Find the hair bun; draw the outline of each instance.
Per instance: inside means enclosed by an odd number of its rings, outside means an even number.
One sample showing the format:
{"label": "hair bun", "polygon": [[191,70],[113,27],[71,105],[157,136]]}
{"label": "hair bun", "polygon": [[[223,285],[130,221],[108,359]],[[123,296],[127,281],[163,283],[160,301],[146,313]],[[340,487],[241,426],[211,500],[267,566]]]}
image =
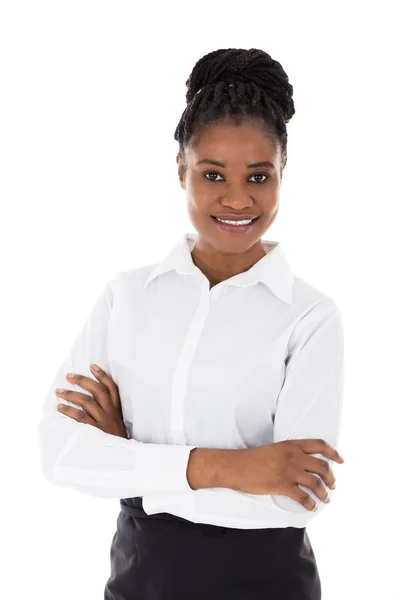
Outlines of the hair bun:
{"label": "hair bun", "polygon": [[215,85],[222,81],[230,83],[236,81],[254,84],[264,91],[267,95],[280,109],[285,123],[289,122],[295,112],[293,100],[293,88],[289,81],[286,73],[279,62],[275,60],[266,52],[257,48],[245,49],[230,48],[217,50],[209,53],[198,60],[186,82],[187,91],[186,96],[188,105],[200,90],[207,85]]}
{"label": "hair bun", "polygon": [[179,142],[179,151],[184,163],[186,151],[189,145],[197,142],[198,137],[207,125],[212,125],[229,116],[238,124],[243,119],[255,117],[262,120],[269,130],[274,133],[281,148],[281,167],[285,166],[287,158],[287,134],[286,125],[295,112],[293,100],[293,88],[281,64],[264,51],[256,48],[246,49],[229,48],[212,51],[200,58],[195,64],[185,83],[186,87],[186,105],[173,138]]}

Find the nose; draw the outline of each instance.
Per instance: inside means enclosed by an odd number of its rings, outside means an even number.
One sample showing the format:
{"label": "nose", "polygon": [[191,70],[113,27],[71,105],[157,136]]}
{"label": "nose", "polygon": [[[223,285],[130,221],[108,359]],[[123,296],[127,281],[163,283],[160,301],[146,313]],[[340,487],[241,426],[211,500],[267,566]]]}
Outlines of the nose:
{"label": "nose", "polygon": [[245,193],[239,189],[234,191],[233,190],[225,195],[221,203],[226,208],[232,207],[233,210],[239,212],[243,212],[244,209],[254,207],[255,201],[251,197],[247,197]]}

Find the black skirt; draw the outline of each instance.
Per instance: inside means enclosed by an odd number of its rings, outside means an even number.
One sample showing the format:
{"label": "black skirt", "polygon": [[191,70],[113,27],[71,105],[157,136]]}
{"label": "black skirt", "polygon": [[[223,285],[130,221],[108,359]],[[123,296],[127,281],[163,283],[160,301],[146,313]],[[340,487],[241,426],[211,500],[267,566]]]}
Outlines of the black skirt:
{"label": "black skirt", "polygon": [[290,527],[281,528],[242,529],[195,523],[168,513],[146,514],[143,509],[141,497],[120,500],[121,510],[117,519],[117,529],[113,538],[110,552],[111,574],[105,586],[104,600],[321,600],[321,585],[314,553],[306,529]]}

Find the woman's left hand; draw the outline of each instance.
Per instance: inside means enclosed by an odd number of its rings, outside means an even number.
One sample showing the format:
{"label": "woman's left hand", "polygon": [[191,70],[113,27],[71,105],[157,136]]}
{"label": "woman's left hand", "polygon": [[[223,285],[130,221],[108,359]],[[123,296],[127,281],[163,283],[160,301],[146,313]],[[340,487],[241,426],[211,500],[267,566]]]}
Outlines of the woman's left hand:
{"label": "woman's left hand", "polygon": [[124,424],[118,388],[114,381],[101,369],[95,370],[94,365],[90,365],[91,371],[98,381],[94,381],[92,378],[77,374],[69,374],[65,375],[69,382],[77,385],[88,391],[93,396],[72,390],[62,390],[56,389],[57,396],[81,407],[84,411],[65,404],[59,404],[57,408],[61,413],[74,419],[79,422],[89,424],[100,429],[106,433],[129,439]]}

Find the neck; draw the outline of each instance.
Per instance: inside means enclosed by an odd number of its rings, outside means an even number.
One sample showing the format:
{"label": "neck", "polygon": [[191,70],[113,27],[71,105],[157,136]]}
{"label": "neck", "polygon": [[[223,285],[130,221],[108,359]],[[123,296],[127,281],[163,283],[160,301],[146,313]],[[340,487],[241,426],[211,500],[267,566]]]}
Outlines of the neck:
{"label": "neck", "polygon": [[261,242],[252,247],[250,250],[242,254],[229,256],[219,254],[214,251],[210,251],[209,247],[204,247],[201,243],[197,242],[191,253],[193,263],[201,270],[211,283],[211,287],[216,284],[248,270],[257,262],[267,254]]}

